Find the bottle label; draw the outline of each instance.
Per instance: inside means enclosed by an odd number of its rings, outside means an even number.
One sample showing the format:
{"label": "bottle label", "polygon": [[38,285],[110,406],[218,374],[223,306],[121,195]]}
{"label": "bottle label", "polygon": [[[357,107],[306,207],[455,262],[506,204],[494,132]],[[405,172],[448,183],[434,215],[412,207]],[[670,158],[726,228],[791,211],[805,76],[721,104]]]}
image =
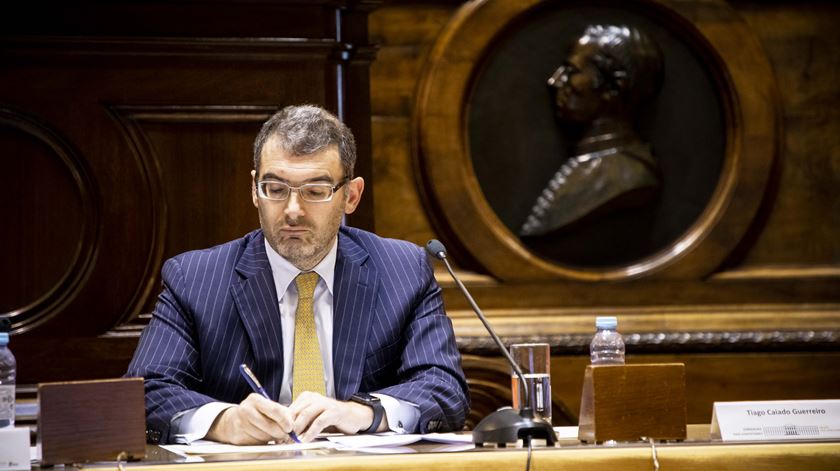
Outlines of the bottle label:
{"label": "bottle label", "polygon": [[10,421],[14,419],[15,413],[15,385],[0,385],[0,421]]}

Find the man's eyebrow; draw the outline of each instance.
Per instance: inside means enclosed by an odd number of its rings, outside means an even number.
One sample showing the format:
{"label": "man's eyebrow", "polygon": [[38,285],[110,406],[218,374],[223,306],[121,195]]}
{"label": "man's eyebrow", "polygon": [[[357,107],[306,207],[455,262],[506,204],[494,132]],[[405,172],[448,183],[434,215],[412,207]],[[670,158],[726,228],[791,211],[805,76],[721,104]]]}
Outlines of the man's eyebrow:
{"label": "man's eyebrow", "polygon": [[[318,176],[312,177],[299,181],[300,184],[320,182],[332,183],[333,181],[331,177],[327,174],[323,174]],[[262,176],[261,180],[274,180],[278,181],[289,184],[291,182],[287,179],[279,176],[273,173],[269,172]]]}

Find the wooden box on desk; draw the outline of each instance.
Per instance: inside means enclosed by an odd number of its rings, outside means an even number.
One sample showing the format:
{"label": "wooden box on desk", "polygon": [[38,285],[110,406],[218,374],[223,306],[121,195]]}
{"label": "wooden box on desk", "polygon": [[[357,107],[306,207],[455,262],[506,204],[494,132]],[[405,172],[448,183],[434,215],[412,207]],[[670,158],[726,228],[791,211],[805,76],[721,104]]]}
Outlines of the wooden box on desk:
{"label": "wooden box on desk", "polygon": [[103,380],[48,383],[38,384],[39,411],[38,426],[38,438],[42,453],[42,464],[46,465],[92,461],[115,461],[119,457],[124,460],[144,458],[145,452],[145,416],[143,378],[123,378]]}
{"label": "wooden box on desk", "polygon": [[638,441],[642,436],[662,440],[682,440],[686,437],[685,366],[680,363],[663,364],[615,365],[591,365],[586,368],[582,395],[579,428],[579,440],[589,442],[601,442],[609,440],[624,441]]}

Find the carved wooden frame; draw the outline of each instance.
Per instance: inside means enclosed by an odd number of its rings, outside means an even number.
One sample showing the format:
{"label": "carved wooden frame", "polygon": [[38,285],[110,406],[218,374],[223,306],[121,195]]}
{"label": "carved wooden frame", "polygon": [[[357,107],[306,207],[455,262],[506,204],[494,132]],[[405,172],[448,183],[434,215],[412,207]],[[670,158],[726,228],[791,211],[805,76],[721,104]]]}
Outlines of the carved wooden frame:
{"label": "carved wooden frame", "polygon": [[86,279],[93,269],[95,259],[99,250],[100,212],[101,201],[94,176],[86,162],[82,159],[77,151],[58,130],[39,118],[15,109],[0,107],[0,127],[9,127],[29,136],[42,144],[52,152],[52,156],[59,160],[63,165],[81,202],[81,214],[79,236],[69,263],[57,281],[36,299],[23,306],[18,306],[7,312],[0,312],[0,316],[8,317],[15,331],[21,332],[33,329],[50,319],[72,302],[82,289]]}
{"label": "carved wooden frame", "polygon": [[779,99],[772,69],[757,39],[734,10],[722,1],[705,2],[700,6],[672,0],[653,0],[626,2],[621,5],[668,25],[699,55],[715,79],[723,106],[726,137],[724,161],[719,182],[704,211],[685,233],[664,249],[630,265],[595,269],[570,267],[548,262],[530,251],[499,219],[483,195],[472,165],[467,135],[468,100],[473,83],[483,58],[492,50],[492,44],[507,27],[544,1],[528,0],[517,2],[496,2],[484,0],[466,4],[459,9],[441,33],[431,51],[419,83],[414,118],[418,174],[435,223],[452,231],[452,235],[489,274],[503,281],[566,279],[585,281],[619,280],[650,276],[659,279],[697,279],[712,273],[736,247],[746,233],[765,195],[779,147],[780,124]]}

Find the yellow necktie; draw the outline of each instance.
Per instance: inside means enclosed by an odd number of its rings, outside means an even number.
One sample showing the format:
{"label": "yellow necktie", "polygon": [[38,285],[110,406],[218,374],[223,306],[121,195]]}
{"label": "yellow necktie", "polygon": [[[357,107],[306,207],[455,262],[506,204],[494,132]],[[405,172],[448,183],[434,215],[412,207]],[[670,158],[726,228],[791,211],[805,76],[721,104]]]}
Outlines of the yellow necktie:
{"label": "yellow necktie", "polygon": [[313,304],[314,291],[319,278],[316,272],[300,273],[295,280],[298,292],[298,304],[295,315],[295,335],[294,346],[292,396],[293,402],[303,391],[311,391],[326,395],[324,377],[324,368],[315,324]]}

